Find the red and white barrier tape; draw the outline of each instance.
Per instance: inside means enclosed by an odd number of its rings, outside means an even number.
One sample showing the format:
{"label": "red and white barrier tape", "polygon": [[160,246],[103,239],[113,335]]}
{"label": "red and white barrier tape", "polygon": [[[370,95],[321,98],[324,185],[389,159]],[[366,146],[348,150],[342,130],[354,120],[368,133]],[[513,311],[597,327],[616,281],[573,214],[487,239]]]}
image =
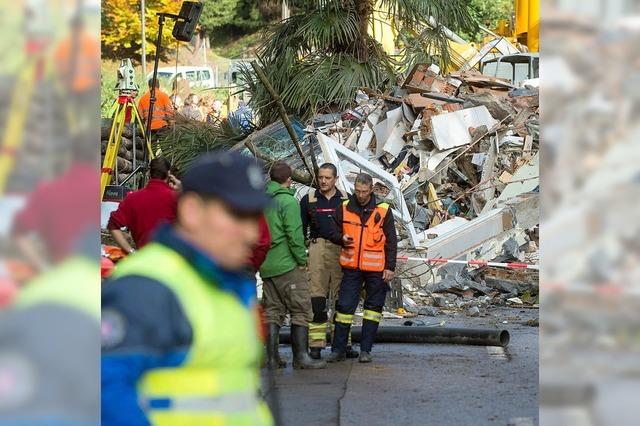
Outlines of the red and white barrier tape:
{"label": "red and white barrier tape", "polygon": [[419,261],[431,264],[442,264],[446,263],[463,264],[471,266],[482,266],[499,267],[513,269],[524,269],[539,270],[539,265],[520,263],[491,262],[483,260],[469,260],[469,261],[440,258],[426,258],[416,257],[398,256],[397,259],[401,261]]}

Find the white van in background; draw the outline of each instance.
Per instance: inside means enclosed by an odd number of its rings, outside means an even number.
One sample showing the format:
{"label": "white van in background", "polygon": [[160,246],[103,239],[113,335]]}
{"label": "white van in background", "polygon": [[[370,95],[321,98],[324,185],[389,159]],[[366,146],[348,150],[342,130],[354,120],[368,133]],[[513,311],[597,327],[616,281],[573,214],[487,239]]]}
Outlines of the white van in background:
{"label": "white van in background", "polygon": [[[188,82],[191,88],[213,88],[217,86],[216,77],[211,67],[203,66],[179,66],[177,67],[163,67],[158,69],[158,80],[160,81],[160,85],[168,89],[171,88],[173,83],[178,75]],[[151,79],[154,73],[149,73],[147,76],[147,81]]]}

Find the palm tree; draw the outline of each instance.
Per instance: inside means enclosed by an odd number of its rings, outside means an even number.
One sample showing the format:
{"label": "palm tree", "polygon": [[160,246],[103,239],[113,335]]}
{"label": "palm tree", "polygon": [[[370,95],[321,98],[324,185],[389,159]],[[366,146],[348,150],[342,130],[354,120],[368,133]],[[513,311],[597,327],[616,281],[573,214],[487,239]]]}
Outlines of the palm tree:
{"label": "palm tree", "polygon": [[[443,26],[456,30],[472,30],[476,25],[469,12],[466,0],[290,0],[291,17],[267,29],[264,36],[265,41],[258,50],[259,61],[277,92],[281,94],[286,110],[304,119],[316,113],[343,109],[350,104],[359,88],[385,89],[396,83],[398,73],[417,60],[439,63],[443,68],[449,61],[447,41]],[[252,105],[258,112],[263,125],[278,120],[277,111],[268,93],[253,77],[249,68],[244,70],[246,87],[252,94]],[[369,33],[369,29],[380,16],[391,25],[405,43],[399,59],[390,57]]]}
{"label": "palm tree", "polygon": [[[259,62],[275,90],[280,94],[286,110],[304,120],[317,113],[342,110],[352,104],[357,90],[363,87],[381,90],[387,89],[397,82],[398,74],[416,61],[436,62],[443,66],[448,62],[448,45],[443,25],[454,30],[469,30],[475,27],[465,0],[288,0],[292,15],[287,19],[268,28],[264,35],[264,42],[258,50]],[[166,132],[160,142],[163,152],[184,168],[199,154],[218,147],[227,148],[245,139],[246,133],[225,123],[216,127],[203,123],[177,123],[175,131]],[[251,103],[259,118],[259,128],[280,120],[278,110],[271,96],[255,77],[250,66],[242,70],[246,88],[251,94]],[[404,43],[400,60],[390,57],[367,30],[381,16],[391,24]],[[255,152],[257,156],[269,161],[265,153]],[[302,176],[299,181],[308,181]]]}

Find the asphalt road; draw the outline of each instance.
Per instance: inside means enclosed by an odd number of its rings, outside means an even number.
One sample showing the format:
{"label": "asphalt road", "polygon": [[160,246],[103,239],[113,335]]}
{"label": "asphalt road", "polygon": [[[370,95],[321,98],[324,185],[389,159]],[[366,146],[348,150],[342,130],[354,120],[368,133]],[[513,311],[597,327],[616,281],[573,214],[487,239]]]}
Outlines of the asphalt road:
{"label": "asphalt road", "polygon": [[[538,311],[500,308],[489,317],[476,318],[440,316],[416,318],[428,324],[447,319],[446,327],[504,327],[511,333],[511,341],[507,349],[457,345],[429,344],[380,344],[373,347],[374,362],[370,364],[359,364],[356,359],[330,365],[327,370],[292,370],[291,365],[275,374],[273,380],[275,384],[267,394],[267,399],[277,395],[281,422],[283,426],[314,425],[370,426],[395,424],[405,425],[538,425],[538,328],[526,325],[526,321],[537,318]],[[291,354],[287,346],[281,345],[281,352],[290,362]],[[385,324],[396,325],[401,321],[388,319]]]}

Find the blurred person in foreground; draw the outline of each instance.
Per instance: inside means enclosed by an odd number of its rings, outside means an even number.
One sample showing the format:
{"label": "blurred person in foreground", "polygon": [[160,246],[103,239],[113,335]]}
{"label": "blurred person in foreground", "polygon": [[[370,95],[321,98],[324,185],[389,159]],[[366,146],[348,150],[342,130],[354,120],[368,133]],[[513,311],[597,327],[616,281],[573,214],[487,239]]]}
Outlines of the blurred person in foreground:
{"label": "blurred person in foreground", "polygon": [[171,167],[169,160],[164,157],[157,157],[149,162],[149,181],[144,189],[127,194],[116,210],[111,213],[107,227],[115,241],[125,252],[130,253],[136,251],[129,243],[122,229],[127,227],[138,250],[148,243],[155,229],[164,222],[172,223],[175,219],[178,192],[180,188],[180,182],[170,173]]}
{"label": "blurred person in foreground", "polygon": [[99,163],[92,133],[82,132],[72,139],[71,149],[72,153],[72,162],[66,171],[54,179],[40,183],[28,197],[24,206],[16,215],[12,227],[12,235],[19,251],[29,263],[33,267],[38,271],[43,271],[58,263],[73,252],[75,243],[83,232],[90,228],[99,230],[99,217],[96,212],[96,204],[84,202],[95,199],[96,192],[99,188]]}
{"label": "blurred person in foreground", "polygon": [[271,165],[270,180],[267,185],[267,193],[274,202],[265,213],[271,235],[272,244],[265,260],[260,269],[260,274],[263,280],[263,303],[268,330],[267,351],[267,368],[272,369],[286,366],[278,354],[279,331],[287,314],[291,316],[291,344],[293,355],[293,367],[305,369],[327,368],[325,361],[312,359],[308,352],[308,328],[311,317],[311,301],[306,270],[307,258],[299,204],[291,187],[292,181],[292,168],[283,162],[279,160]]}
{"label": "blurred person in foreground", "polygon": [[119,264],[112,276],[102,287],[102,425],[199,425],[218,424],[241,425],[269,425],[273,423],[268,408],[259,397],[259,365],[263,347],[258,337],[255,281],[243,271],[259,236],[259,218],[270,199],[265,195],[262,171],[252,160],[237,153],[218,151],[201,157],[186,173],[182,182],[182,192],[178,199],[176,225],[160,227],[152,242]]}
{"label": "blurred person in foreground", "polygon": [[[81,233],[73,244],[73,252],[55,267],[32,280],[25,285],[10,308],[3,311],[0,323],[0,425],[41,426],[99,426],[99,399],[100,389],[98,384],[100,344],[100,287],[99,266],[96,260],[99,252],[97,227]],[[96,179],[94,185],[97,191],[98,187]]]}
{"label": "blurred person in foreground", "polygon": [[378,202],[373,192],[373,177],[366,173],[361,173],[356,176],[353,197],[343,202],[342,207],[337,213],[336,221],[338,225],[331,236],[331,241],[341,246],[340,261],[343,271],[334,321],[335,328],[332,345],[332,352],[327,358],[328,363],[342,361],[346,358],[346,348],[352,320],[358,305],[360,294],[364,287],[365,292],[359,362],[368,363],[372,361],[371,352],[381,318],[387,292],[390,288],[388,283],[394,278],[397,252],[397,238],[393,215],[387,202]]}

